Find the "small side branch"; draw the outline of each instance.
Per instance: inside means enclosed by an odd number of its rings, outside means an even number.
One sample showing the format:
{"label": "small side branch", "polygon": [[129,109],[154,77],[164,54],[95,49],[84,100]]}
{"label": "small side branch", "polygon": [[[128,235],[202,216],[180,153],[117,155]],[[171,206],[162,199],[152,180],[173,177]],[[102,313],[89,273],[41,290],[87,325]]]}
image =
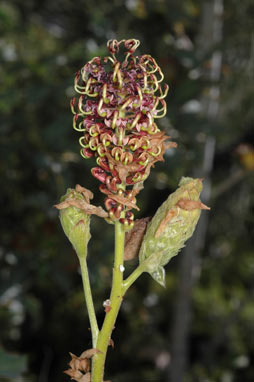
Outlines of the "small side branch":
{"label": "small side branch", "polygon": [[93,348],[97,347],[96,346],[99,331],[96,317],[94,307],[91,290],[87,265],[86,258],[82,257],[79,257],[82,278],[84,291],[85,298],[87,307],[90,324],[91,327],[92,337]]}
{"label": "small side branch", "polygon": [[123,286],[123,296],[129,288],[136,280],[144,271],[143,272],[143,268],[140,264],[129,276],[125,281],[124,279]]}

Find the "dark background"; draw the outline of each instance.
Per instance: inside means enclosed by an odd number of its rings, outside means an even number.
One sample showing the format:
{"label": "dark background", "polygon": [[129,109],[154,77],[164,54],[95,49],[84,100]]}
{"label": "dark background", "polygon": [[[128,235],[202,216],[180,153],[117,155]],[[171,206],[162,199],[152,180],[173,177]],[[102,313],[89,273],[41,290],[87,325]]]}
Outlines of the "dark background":
{"label": "dark background", "polygon": [[[0,306],[0,381],[61,382],[69,379],[61,373],[67,368],[68,351],[78,354],[92,346],[77,259],[60,226],[57,211],[52,207],[68,188],[78,183],[95,192],[94,204],[103,205],[103,197],[98,190],[99,183],[89,174],[94,160],[85,160],[79,156],[78,133],[73,130],[69,101],[74,94],[73,81],[75,72],[95,55],[106,55],[107,39],[135,38],[140,40],[139,54],[151,54],[158,62],[170,87],[167,116],[158,123],[179,144],[152,171],[138,200],[141,211],[135,217],[152,216],[158,207],[177,186],[181,176],[200,176],[205,178],[204,202],[211,206],[211,212],[204,212],[194,238],[188,242],[186,249],[167,266],[167,288],[163,289],[145,273],[130,289],[123,304],[113,336],[115,348],[109,350],[106,377],[118,382],[140,381],[181,382],[252,382],[254,378],[254,251],[253,247],[254,205],[254,27],[254,5],[252,0],[183,0],[103,0],[99,1],[85,0],[10,0],[0,2],[0,71],[1,151],[0,174],[1,183]],[[89,267],[94,298],[100,324],[104,315],[102,303],[108,297],[111,280],[113,227],[95,216],[92,222],[92,239],[89,245]]]}

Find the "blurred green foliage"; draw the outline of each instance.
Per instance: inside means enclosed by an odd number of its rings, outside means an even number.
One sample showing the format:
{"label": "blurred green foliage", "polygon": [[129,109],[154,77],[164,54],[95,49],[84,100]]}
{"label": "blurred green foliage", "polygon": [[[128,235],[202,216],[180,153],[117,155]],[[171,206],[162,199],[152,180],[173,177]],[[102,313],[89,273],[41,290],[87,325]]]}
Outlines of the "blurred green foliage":
{"label": "blurred green foliage", "polygon": [[[193,292],[193,311],[190,338],[189,366],[185,381],[250,382],[254,380],[254,252],[253,248],[254,206],[254,176],[241,144],[248,144],[249,153],[253,150],[254,139],[253,82],[254,71],[253,4],[252,0],[225,0],[223,18],[223,39],[219,47],[201,49],[199,42],[203,0],[157,0],[117,0],[35,1],[7,0],[0,3],[0,69],[1,157],[0,166],[2,206],[1,210],[0,285],[0,344],[5,349],[27,355],[31,381],[47,382],[68,380],[62,374],[69,360],[68,351],[78,354],[91,346],[91,341],[77,258],[61,230],[56,210],[52,207],[65,192],[67,188],[79,183],[95,193],[95,204],[102,205],[103,197],[98,190],[98,183],[89,173],[93,164],[79,157],[78,134],[73,130],[69,101],[74,94],[72,85],[75,72],[93,56],[106,54],[106,41],[111,38],[136,38],[141,40],[140,53],[151,53],[160,65],[171,88],[168,98],[168,112],[161,125],[178,143],[179,147],[154,169],[139,199],[140,212],[137,217],[152,216],[158,207],[175,188],[181,176],[192,176],[200,166],[207,135],[216,138],[216,151],[211,177],[213,189],[207,236],[199,267],[200,276]],[[167,289],[162,289],[145,274],[137,281],[126,296],[114,333],[115,349],[109,352],[108,375],[118,381],[167,380],[166,368],[170,358],[170,335],[178,277],[177,270],[179,259],[175,258],[167,268]],[[89,265],[94,298],[100,324],[104,316],[102,303],[108,296],[111,279],[112,255],[112,227],[95,216],[92,221],[92,239],[89,245]],[[221,49],[223,56],[222,72],[219,84],[221,91],[219,116],[213,122],[202,112],[200,100],[207,94],[210,84],[206,75],[214,49]],[[2,352],[0,360],[5,363]],[[234,182],[237,172],[240,177]]]}
{"label": "blurred green foliage", "polygon": [[26,363],[27,363],[26,356],[22,356],[5,352],[1,349],[0,350],[0,373],[1,381],[10,379],[15,380],[16,377],[18,377],[27,370]]}

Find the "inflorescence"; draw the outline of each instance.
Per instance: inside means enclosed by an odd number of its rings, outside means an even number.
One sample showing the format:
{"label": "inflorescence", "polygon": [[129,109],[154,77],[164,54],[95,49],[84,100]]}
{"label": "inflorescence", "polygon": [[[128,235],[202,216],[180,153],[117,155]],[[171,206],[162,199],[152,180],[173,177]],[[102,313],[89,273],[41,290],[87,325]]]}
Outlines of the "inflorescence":
{"label": "inflorescence", "polygon": [[[120,41],[114,40],[108,41],[107,46],[111,55],[104,58],[95,57],[76,73],[74,86],[77,93],[81,94],[79,99],[73,98],[71,102],[71,108],[74,115],[73,124],[74,129],[85,134],[79,140],[82,147],[81,154],[84,158],[96,157],[97,167],[92,168],[92,175],[101,182],[100,191],[107,195],[105,202],[105,206],[109,214],[109,221],[118,220],[128,228],[133,226],[134,215],[130,210],[134,208],[138,209],[136,202],[136,196],[142,187],[143,182],[149,175],[151,166],[158,161],[162,161],[165,150],[171,147],[176,147],[175,142],[165,142],[169,137],[156,126],[155,119],[164,117],[166,113],[166,103],[164,99],[168,91],[168,85],[161,87],[164,76],[156,61],[150,55],[134,56],[133,54],[139,45],[139,41],[134,39]],[[124,59],[121,63],[116,57],[122,43],[126,50]]]}

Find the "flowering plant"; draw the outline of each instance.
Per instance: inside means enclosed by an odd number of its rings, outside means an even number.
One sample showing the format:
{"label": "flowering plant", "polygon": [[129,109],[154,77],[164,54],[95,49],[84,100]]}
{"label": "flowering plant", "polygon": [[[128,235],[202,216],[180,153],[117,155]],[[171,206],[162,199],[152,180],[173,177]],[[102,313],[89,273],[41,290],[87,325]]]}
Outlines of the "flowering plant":
{"label": "flowering plant", "polygon": [[[71,353],[70,368],[65,372],[76,382],[103,382],[105,360],[108,346],[113,344],[111,335],[123,297],[128,289],[143,272],[148,272],[161,285],[165,285],[165,274],[164,267],[172,257],[176,255],[193,232],[199,218],[201,209],[209,209],[198,199],[203,185],[201,179],[182,178],[178,189],[160,207],[151,221],[147,218],[134,220],[133,209],[139,209],[136,203],[136,196],[142,190],[144,181],[149,175],[151,169],[157,161],[162,161],[165,150],[177,147],[158,127],[155,120],[166,115],[165,97],[168,91],[168,85],[161,86],[164,76],[156,61],[150,55],[134,56],[135,51],[139,45],[139,40],[131,39],[119,41],[111,40],[106,44],[111,55],[103,58],[95,57],[76,73],[74,87],[80,98],[71,100],[71,109],[73,113],[73,128],[82,134],[79,140],[81,147],[81,155],[86,159],[94,157],[98,166],[92,168],[92,175],[100,181],[100,191],[106,195],[104,208],[92,205],[90,201],[93,197],[92,192],[79,185],[73,189],[69,189],[56,207],[60,210],[60,218],[63,229],[73,246],[79,259],[92,335],[93,348],[85,351],[78,357]],[[115,251],[111,295],[104,303],[105,317],[101,330],[98,327],[89,280],[87,264],[87,245],[90,238],[90,218],[91,214],[96,214],[115,226]],[[124,262],[131,259],[139,255],[139,266],[124,280]],[[123,61],[117,59],[121,46],[125,49]]]}

